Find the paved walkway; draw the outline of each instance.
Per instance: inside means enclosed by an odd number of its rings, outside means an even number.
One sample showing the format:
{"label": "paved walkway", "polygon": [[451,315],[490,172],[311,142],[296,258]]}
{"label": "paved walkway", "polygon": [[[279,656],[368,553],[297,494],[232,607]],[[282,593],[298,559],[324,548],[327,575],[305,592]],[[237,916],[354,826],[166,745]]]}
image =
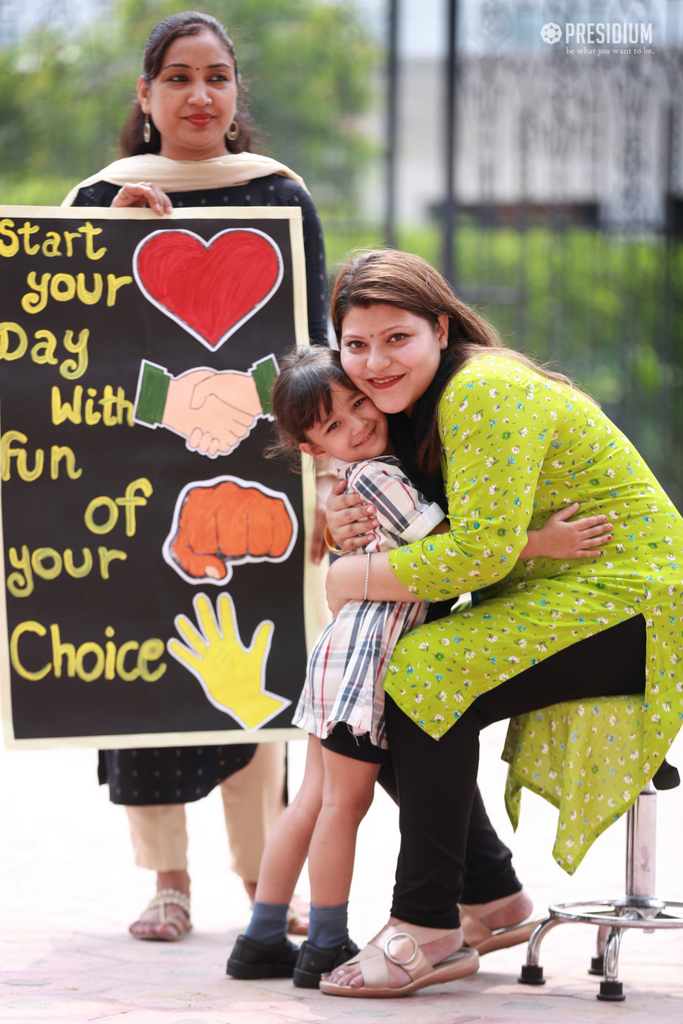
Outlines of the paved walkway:
{"label": "paved walkway", "polygon": [[[542,958],[548,980],[544,988],[526,988],[515,983],[524,952],[519,948],[486,956],[477,975],[462,982],[428,989],[425,994],[400,1000],[344,1000],[294,989],[289,981],[250,983],[228,979],[224,973],[227,952],[248,918],[248,904],[239,882],[228,870],[219,794],[189,808],[195,931],[181,944],[138,943],[127,935],[127,925],[151,896],[152,876],[132,866],[124,812],[108,803],[106,792],[95,787],[95,752],[0,753],[0,861],[3,883],[1,905],[0,1020],[79,1024],[86,1021],[124,1021],[128,1024],[279,1024],[283,1022],[390,1022],[394,1024],[511,1024],[524,1021],[682,1024],[683,1020],[683,931],[665,935],[627,934],[622,945],[621,974],[628,995],[625,1004],[596,1002],[597,981],[585,972],[593,948],[594,928],[565,925],[546,938]],[[541,910],[552,900],[620,895],[623,884],[624,827],[621,821],[599,840],[574,878],[566,877],[550,858],[555,813],[538,798],[525,793],[521,828],[513,839],[502,806],[503,765],[498,760],[505,728],[488,729],[483,750],[481,778],[490,816],[516,852],[516,865]],[[352,935],[360,943],[372,936],[386,918],[397,846],[396,811],[381,792],[362,827],[352,901]],[[680,844],[683,837],[683,788],[659,797],[658,894],[683,899]],[[292,785],[301,775],[303,745],[293,745]],[[671,760],[683,768],[683,741],[679,740]]]}

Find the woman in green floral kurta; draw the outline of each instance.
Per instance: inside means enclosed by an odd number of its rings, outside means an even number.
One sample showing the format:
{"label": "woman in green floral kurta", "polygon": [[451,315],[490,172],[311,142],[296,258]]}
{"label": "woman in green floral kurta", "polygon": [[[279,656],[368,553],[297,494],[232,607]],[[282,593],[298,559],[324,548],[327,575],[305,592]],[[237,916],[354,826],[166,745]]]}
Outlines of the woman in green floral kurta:
{"label": "woman in green floral kurta", "polygon": [[[450,381],[439,404],[439,428],[444,446],[451,532],[395,551],[390,558],[394,572],[412,593],[431,601],[471,590],[482,599],[476,607],[414,631],[397,650],[386,687],[399,705],[430,735],[439,739],[477,696],[564,648],[640,613],[645,616],[647,629],[646,697],[649,709],[644,738],[645,776],[657,769],[680,724],[683,650],[681,642],[683,622],[681,555],[683,548],[683,523],[677,511],[627,439],[592,402],[577,391],[543,377],[503,354],[486,354],[472,360]],[[614,539],[602,560],[559,563],[553,560],[517,561],[529,529],[536,529],[564,503],[575,501],[587,515],[607,514],[614,522]]]}
{"label": "woman in green floral kurta", "polygon": [[[469,810],[476,777],[479,729],[491,722],[565,701],[635,693],[643,729],[634,731],[627,756],[588,750],[612,806],[603,827],[625,810],[661,763],[683,717],[682,575],[677,558],[683,545],[683,521],[637,452],[593,402],[568,382],[503,349],[494,333],[453,295],[435,271],[416,257],[387,252],[370,254],[348,263],[339,277],[331,306],[346,371],[385,413],[406,413],[424,460],[440,450],[451,532],[371,558],[369,598],[441,600],[474,591],[474,605],[416,629],[398,644],[386,683],[388,733],[401,799],[402,844],[392,916],[422,944],[432,941],[429,962],[458,948],[457,904]],[[606,514],[613,524],[613,540],[602,558],[561,563],[553,560],[518,561],[529,529],[538,528],[558,507],[579,501],[582,514]],[[365,573],[359,559],[341,559],[331,570],[329,590],[333,606],[362,596]],[[338,994],[363,985],[360,966],[352,968],[326,988]],[[568,827],[587,832],[584,811],[567,816]],[[388,968],[393,987],[408,983],[405,977],[393,962]]]}

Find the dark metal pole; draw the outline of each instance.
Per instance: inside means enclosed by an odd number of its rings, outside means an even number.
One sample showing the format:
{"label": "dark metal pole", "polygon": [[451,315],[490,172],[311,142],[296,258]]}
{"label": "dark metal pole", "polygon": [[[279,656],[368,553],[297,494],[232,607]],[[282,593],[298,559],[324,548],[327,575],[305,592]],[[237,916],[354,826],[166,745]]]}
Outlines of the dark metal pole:
{"label": "dark metal pole", "polygon": [[[659,347],[661,359],[665,369],[663,383],[660,389],[659,399],[660,403],[661,442],[665,452],[670,451],[675,433],[672,417],[673,396],[672,391],[672,377],[675,372],[671,330],[672,320],[672,266],[674,257],[673,240],[674,157],[675,151],[676,111],[672,105],[666,109],[665,120],[666,146],[665,161],[665,232],[663,296],[663,321]],[[665,478],[672,475],[668,469],[663,474]],[[665,455],[663,466],[669,462]]]}
{"label": "dark metal pole", "polygon": [[396,210],[396,176],[398,121],[398,38],[399,0],[388,0],[387,79],[386,199],[384,240],[388,246],[396,246],[395,214]]}
{"label": "dark metal pole", "polygon": [[456,216],[455,181],[456,139],[456,101],[457,67],[457,0],[447,0],[448,8],[448,18],[447,37],[448,47],[445,70],[445,83],[446,87],[444,137],[445,141],[445,192],[443,212],[442,272],[445,278],[455,286],[456,266],[454,247]]}

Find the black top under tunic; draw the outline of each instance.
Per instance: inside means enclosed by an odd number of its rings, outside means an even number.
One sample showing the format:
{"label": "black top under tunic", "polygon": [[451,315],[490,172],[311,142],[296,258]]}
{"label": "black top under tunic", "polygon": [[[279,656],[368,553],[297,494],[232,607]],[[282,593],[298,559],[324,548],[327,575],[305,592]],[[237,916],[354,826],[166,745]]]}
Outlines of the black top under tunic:
{"label": "black top under tunic", "polygon": [[[100,783],[108,783],[111,801],[118,804],[145,805],[187,803],[203,798],[217,785],[249,763],[256,749],[255,744],[228,744],[220,746],[158,748],[100,751],[98,773]],[[322,226],[314,203],[307,191],[292,179],[274,173],[239,186],[168,194],[175,208],[206,206],[300,206],[302,211],[306,274],[309,337],[314,343],[327,344],[327,281]],[[72,206],[109,207],[119,190],[119,186],[103,181],[79,190]]]}

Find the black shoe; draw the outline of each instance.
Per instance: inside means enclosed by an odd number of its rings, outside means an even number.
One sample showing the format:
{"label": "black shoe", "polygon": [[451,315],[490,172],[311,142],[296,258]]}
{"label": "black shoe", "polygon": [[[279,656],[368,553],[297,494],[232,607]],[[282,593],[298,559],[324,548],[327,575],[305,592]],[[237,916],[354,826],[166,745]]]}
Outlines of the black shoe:
{"label": "black shoe", "polygon": [[267,944],[249,938],[245,935],[240,935],[237,940],[227,963],[226,973],[238,979],[253,979],[283,977],[292,977],[300,948],[287,939],[276,945]]}
{"label": "black shoe", "polygon": [[293,982],[296,987],[311,988],[318,988],[322,973],[330,972],[358,954],[360,950],[352,940],[348,939],[342,946],[331,949],[320,948],[305,940],[299,949],[293,974]]}

